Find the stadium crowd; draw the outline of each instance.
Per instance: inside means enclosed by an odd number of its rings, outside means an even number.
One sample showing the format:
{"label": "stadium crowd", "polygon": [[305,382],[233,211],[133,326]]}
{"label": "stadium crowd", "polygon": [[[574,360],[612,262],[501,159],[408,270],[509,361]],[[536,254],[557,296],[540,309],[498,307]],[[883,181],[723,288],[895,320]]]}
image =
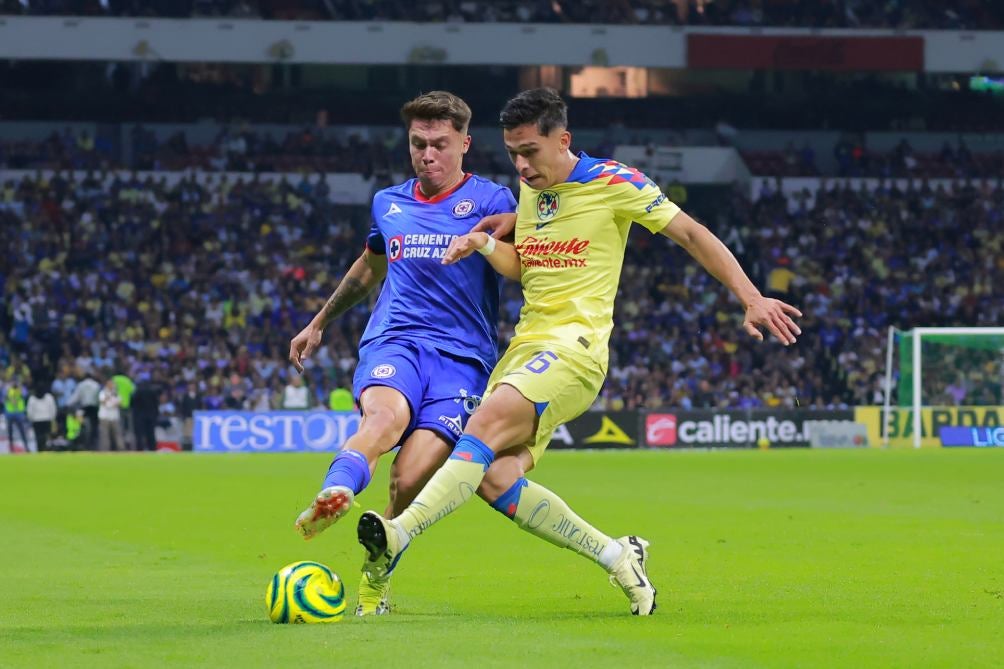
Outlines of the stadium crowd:
{"label": "stadium crowd", "polygon": [[433,22],[542,22],[642,24],[772,26],[855,28],[987,29],[1004,27],[1004,10],[996,3],[966,0],[946,5],[935,0],[898,0],[884,3],[867,0],[460,0],[441,0],[417,3],[406,0],[156,0],[148,3],[137,0],[2,0],[0,12],[19,14],[258,18],[312,20],[383,20]]}
{"label": "stadium crowd", "polygon": [[815,152],[807,142],[799,146],[790,141],[783,150],[767,151],[741,151],[743,157],[753,174],[777,176],[821,176],[892,178],[941,178],[962,179],[992,177],[1004,173],[1004,154],[1001,150],[973,152],[962,138],[953,143],[945,142],[939,151],[916,151],[905,136],[892,151],[879,151],[869,148],[862,135],[847,133],[833,145],[834,169],[826,172],[818,166]]}
{"label": "stadium crowd", "polygon": [[[274,182],[214,175],[185,178],[172,187],[162,178],[115,178],[105,184],[100,173],[78,179],[58,174],[0,182],[0,281],[4,286],[0,315],[0,366],[5,393],[19,387],[23,397],[51,391],[62,412],[84,408],[73,387],[88,377],[100,385],[120,374],[152,396],[153,409],[185,419],[197,408],[271,408],[326,405],[331,391],[349,386],[369,305],[360,305],[330,327],[323,347],[308,364],[303,392],[286,362],[289,340],[321,306],[360,249],[369,224],[366,208],[333,205],[323,180],[302,176]],[[595,408],[812,406],[837,407],[880,402],[886,325],[998,325],[1004,318],[1004,305],[994,287],[1004,286],[1004,189],[963,183],[951,190],[918,182],[905,191],[887,183],[874,192],[841,186],[784,197],[772,184],[752,199],[736,187],[713,212],[695,212],[734,249],[761,288],[798,305],[806,315],[799,344],[789,348],[752,342],[741,330],[741,311],[718,284],[663,238],[636,234],[628,248],[611,350],[610,375]],[[503,344],[511,335],[521,302],[518,285],[506,284],[500,334]],[[958,402],[989,401],[1000,397],[1000,378],[992,375]],[[99,418],[93,396],[86,421]]]}
{"label": "stadium crowd", "polygon": [[[411,169],[403,133],[388,133],[384,136],[356,131],[347,133],[308,126],[290,130],[280,137],[251,130],[245,125],[223,126],[211,142],[203,144],[191,143],[183,131],[178,131],[162,142],[153,132],[137,124],[130,128],[132,159],[127,161],[107,142],[93,137],[87,132],[67,128],[38,141],[0,141],[0,168],[19,169],[95,170],[130,169],[149,171],[195,169],[208,171],[263,172],[354,172],[368,177],[376,173],[407,172]],[[504,173],[510,169],[507,159],[500,149],[493,149],[474,142],[465,157],[465,165],[473,171],[488,174]]]}
{"label": "stadium crowd", "polygon": [[[67,128],[40,141],[0,142],[0,168],[76,170],[129,169],[148,171],[195,169],[206,171],[263,172],[356,172],[368,177],[374,174],[403,173],[410,171],[403,133],[343,132],[333,128],[300,127],[278,135],[256,131],[246,124],[222,125],[213,141],[201,144],[189,141],[184,131],[178,131],[163,141],[140,123],[130,127],[132,160],[122,159],[109,142],[88,133]],[[848,132],[833,145],[834,169],[820,169],[814,150],[806,142],[799,146],[790,141],[782,151],[740,151],[752,174],[779,176],[821,176],[896,178],[988,178],[1004,173],[1004,151],[972,151],[962,138],[954,144],[946,142],[938,152],[915,151],[905,136],[891,152],[869,149],[863,135]],[[485,174],[502,174],[511,169],[499,146],[491,147],[475,141],[464,159],[469,170]],[[609,154],[616,143],[608,136],[586,150],[592,155]],[[643,130],[631,131],[628,144],[655,146],[654,140]]]}

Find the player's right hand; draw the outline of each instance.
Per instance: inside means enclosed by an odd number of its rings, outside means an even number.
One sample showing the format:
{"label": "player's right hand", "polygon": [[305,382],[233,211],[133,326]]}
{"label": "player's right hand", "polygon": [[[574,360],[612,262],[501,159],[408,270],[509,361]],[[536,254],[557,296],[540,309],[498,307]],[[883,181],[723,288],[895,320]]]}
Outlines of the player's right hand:
{"label": "player's right hand", "polygon": [[311,325],[309,325],[291,340],[289,356],[289,360],[300,374],[304,369],[302,362],[304,358],[308,358],[319,346],[322,338],[322,330]]}
{"label": "player's right hand", "polygon": [[444,265],[448,265],[453,264],[467,257],[486,245],[489,236],[485,233],[469,233],[453,239],[447,249],[441,262]]}
{"label": "player's right hand", "polygon": [[777,299],[759,296],[747,306],[743,327],[751,336],[759,340],[763,341],[763,334],[759,331],[758,326],[764,327],[779,341],[786,346],[796,343],[796,336],[803,333],[791,316],[802,317],[802,312],[795,307]]}
{"label": "player's right hand", "polygon": [[515,227],[516,219],[516,213],[501,213],[487,216],[481,219],[470,231],[471,233],[478,232],[486,232],[497,239],[501,239],[511,235]]}

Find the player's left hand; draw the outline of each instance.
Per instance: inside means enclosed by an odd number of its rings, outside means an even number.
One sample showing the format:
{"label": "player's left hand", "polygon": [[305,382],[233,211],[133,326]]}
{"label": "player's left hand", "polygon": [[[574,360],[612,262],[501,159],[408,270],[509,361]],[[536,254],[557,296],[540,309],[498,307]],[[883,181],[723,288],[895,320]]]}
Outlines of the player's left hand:
{"label": "player's left hand", "polygon": [[450,244],[441,262],[445,265],[453,264],[462,259],[467,257],[481,248],[485,246],[488,240],[488,234],[484,232],[472,232],[454,239]]}
{"label": "player's left hand", "polygon": [[802,317],[802,313],[795,307],[779,300],[760,296],[747,306],[743,326],[747,333],[751,336],[762,341],[764,336],[757,327],[762,326],[783,344],[787,346],[796,342],[796,335],[801,335],[801,330],[790,316]]}
{"label": "player's left hand", "polygon": [[511,235],[515,227],[516,219],[516,213],[501,213],[487,216],[483,218],[471,229],[470,233],[481,232],[485,232],[491,235],[497,239],[502,239]]}

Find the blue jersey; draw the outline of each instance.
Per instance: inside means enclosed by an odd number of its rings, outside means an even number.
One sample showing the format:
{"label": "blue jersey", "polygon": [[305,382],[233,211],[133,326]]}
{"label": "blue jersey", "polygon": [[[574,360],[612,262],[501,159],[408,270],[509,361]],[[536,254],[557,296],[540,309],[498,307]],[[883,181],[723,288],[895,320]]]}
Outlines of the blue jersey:
{"label": "blue jersey", "polygon": [[515,211],[515,199],[508,188],[469,173],[457,188],[430,199],[425,198],[418,189],[417,178],[379,192],[373,197],[372,214],[373,224],[366,243],[371,252],[388,256],[388,273],[376,305],[360,343],[361,349],[371,343],[397,337],[423,342],[435,349],[465,358],[476,359],[489,371],[497,361],[497,325],[500,291],[500,278],[482,255],[475,254],[453,265],[445,266],[440,263],[452,239],[467,233],[484,216]]}

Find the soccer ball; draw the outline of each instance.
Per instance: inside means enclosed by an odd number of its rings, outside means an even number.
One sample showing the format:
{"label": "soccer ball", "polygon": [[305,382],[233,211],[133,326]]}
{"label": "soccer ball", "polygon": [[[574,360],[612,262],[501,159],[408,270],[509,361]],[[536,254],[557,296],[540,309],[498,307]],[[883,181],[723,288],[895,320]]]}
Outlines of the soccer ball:
{"label": "soccer ball", "polygon": [[346,607],[344,586],[338,576],[327,567],[317,562],[307,561],[298,561],[285,566],[274,575],[267,588],[265,600],[270,619],[274,623],[319,623],[336,622],[343,618]]}

